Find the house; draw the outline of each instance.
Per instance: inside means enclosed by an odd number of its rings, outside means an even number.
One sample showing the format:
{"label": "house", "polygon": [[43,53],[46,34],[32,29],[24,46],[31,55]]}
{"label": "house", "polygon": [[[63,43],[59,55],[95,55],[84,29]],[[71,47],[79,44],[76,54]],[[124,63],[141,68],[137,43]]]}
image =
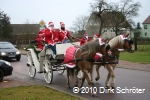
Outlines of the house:
{"label": "house", "polygon": [[[111,22],[111,19],[110,19],[112,12],[103,12],[102,15],[105,20],[104,24],[103,24],[101,36],[102,37],[112,38],[116,36],[116,34],[114,30],[114,26]],[[100,25],[100,21],[101,21],[100,19],[95,17],[95,15],[98,15],[98,12],[92,12],[92,13],[89,18],[88,22],[86,26],[86,33],[88,33],[89,37],[93,37],[94,34],[99,33]],[[126,32],[130,32],[130,25],[126,20],[119,25],[118,34],[120,34]],[[120,12],[116,12],[117,15],[119,13],[121,16],[122,18],[123,16]]]}
{"label": "house", "polygon": [[13,33],[11,34],[16,35],[30,34],[38,34],[38,33],[40,29],[40,25],[38,24],[11,24],[13,28]]}
{"label": "house", "polygon": [[142,24],[143,24],[143,28],[141,34],[142,32],[141,37],[150,37],[150,15],[149,15]]}

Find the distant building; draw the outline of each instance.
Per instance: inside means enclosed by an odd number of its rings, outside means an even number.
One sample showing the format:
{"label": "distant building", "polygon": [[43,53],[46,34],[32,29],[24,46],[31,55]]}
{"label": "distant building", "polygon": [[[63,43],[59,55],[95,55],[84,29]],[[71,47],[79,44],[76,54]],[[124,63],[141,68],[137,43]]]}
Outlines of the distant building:
{"label": "distant building", "polygon": [[[87,32],[89,36],[92,37],[93,37],[94,34],[99,33],[100,24],[99,24],[101,20],[97,18],[94,18],[96,16],[94,15],[99,13],[97,12],[93,12],[90,16],[88,22],[86,26],[86,34]],[[101,37],[103,37],[112,38],[116,36],[116,35],[113,29],[114,28],[112,24],[111,25],[111,20],[109,18],[111,16],[111,12],[104,12],[103,14],[102,12],[102,17],[103,15],[108,16],[107,22],[106,20],[105,24],[102,29]],[[125,21],[121,23],[119,29],[118,34],[119,34],[123,32],[130,32],[130,25],[125,19]],[[94,19],[93,21],[93,17]]]}
{"label": "distant building", "polygon": [[150,15],[149,15],[142,24],[143,24],[143,27],[141,36],[144,37],[150,37]]}
{"label": "distant building", "polygon": [[28,34],[38,34],[38,33],[40,29],[40,25],[38,24],[11,24],[13,27],[13,33],[11,34],[15,35]]}
{"label": "distant building", "polygon": [[[139,31],[141,33],[136,34],[136,37],[139,37],[150,38],[150,15],[143,21],[142,26],[141,30],[140,28]],[[133,32],[132,32],[131,36],[133,39],[134,35]]]}

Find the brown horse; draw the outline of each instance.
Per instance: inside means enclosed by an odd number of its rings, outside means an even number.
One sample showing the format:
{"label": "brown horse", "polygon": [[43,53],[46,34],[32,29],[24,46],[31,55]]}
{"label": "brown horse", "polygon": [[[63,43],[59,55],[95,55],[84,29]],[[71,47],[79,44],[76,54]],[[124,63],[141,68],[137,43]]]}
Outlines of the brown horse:
{"label": "brown horse", "polygon": [[[92,85],[92,83],[88,75],[88,73],[89,71],[92,76],[93,69],[94,59],[93,59],[95,55],[97,52],[101,52],[104,56],[105,55],[107,50],[109,50],[109,47],[105,47],[107,46],[104,44],[100,45],[100,44],[99,40],[101,39],[95,39],[97,40],[92,40],[89,42],[85,44],[78,49],[75,54],[76,64],[75,62],[76,66],[73,68],[66,67],[67,73],[67,87],[70,88],[69,77],[70,76],[72,76],[72,79],[75,79],[75,86],[78,86],[78,82],[77,75],[80,69],[81,70],[82,70],[83,73],[86,80],[87,80],[89,87],[93,86]],[[103,42],[106,42],[107,40],[108,39],[104,39]]]}
{"label": "brown horse", "polygon": [[[129,52],[130,53],[134,52],[133,51],[133,47],[132,49],[133,45],[133,41],[132,40],[128,40],[127,38],[129,34],[126,34],[124,38],[126,39],[122,39],[120,34],[119,36],[118,36],[110,40],[108,44],[110,46],[112,54],[110,55],[112,56],[104,56],[104,62],[114,62],[116,61],[115,57],[117,57],[117,59],[119,59],[119,55],[120,51],[118,51],[118,49],[122,49]],[[98,81],[100,77],[99,73],[99,69],[101,66],[105,66],[108,71],[108,75],[105,83],[106,87],[112,86],[110,87],[114,88],[115,86],[115,75],[114,70],[116,66],[116,64],[103,64],[99,65],[96,65],[97,78],[96,76],[95,80]],[[111,77],[111,82],[110,80]]]}

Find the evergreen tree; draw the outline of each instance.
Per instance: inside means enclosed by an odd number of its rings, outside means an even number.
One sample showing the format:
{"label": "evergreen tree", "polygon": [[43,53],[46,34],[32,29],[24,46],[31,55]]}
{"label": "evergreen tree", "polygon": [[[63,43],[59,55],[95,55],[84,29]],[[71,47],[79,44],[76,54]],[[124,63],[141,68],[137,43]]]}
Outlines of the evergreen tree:
{"label": "evergreen tree", "polygon": [[5,12],[0,10],[0,39],[6,39],[11,38],[13,30],[13,29],[10,22],[10,17],[8,17],[8,15],[4,13]]}

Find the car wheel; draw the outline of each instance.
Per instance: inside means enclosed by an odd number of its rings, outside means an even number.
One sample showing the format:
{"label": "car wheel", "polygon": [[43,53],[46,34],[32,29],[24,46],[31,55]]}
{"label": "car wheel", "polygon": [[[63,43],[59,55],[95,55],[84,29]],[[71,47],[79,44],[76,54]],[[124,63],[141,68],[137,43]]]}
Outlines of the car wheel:
{"label": "car wheel", "polygon": [[16,58],[17,61],[20,61],[20,58]]}
{"label": "car wheel", "polygon": [[3,70],[0,69],[0,82],[3,81],[4,74]]}

